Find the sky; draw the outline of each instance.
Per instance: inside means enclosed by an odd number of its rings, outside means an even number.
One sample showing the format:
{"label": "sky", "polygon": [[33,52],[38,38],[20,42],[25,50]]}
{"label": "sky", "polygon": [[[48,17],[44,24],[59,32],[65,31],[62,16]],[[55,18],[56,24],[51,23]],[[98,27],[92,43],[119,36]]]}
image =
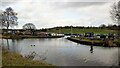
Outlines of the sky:
{"label": "sky", "polygon": [[114,24],[110,17],[110,13],[109,13],[111,9],[112,4],[118,0],[2,0],[1,2],[0,0],[0,4],[2,4],[0,8],[1,8],[0,11],[4,11],[6,8],[11,7],[15,10],[13,11],[19,14],[17,15],[18,19],[18,26],[14,27],[15,28],[21,29],[24,24],[29,23],[33,23],[36,27],[37,29],[46,28],[50,28],[58,26],[90,26],[100,26],[102,24],[106,24],[106,25],[110,24]]}

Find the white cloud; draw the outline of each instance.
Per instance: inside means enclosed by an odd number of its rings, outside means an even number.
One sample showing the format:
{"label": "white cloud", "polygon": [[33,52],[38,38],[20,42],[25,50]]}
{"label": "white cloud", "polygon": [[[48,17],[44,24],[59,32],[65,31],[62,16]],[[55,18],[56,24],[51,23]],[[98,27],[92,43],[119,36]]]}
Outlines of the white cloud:
{"label": "white cloud", "polygon": [[94,5],[85,7],[81,7],[73,8],[75,7],[63,8],[58,8],[60,7],[54,4],[55,3],[61,1],[61,3],[65,3],[62,1],[65,1],[67,3],[68,0],[50,0],[52,1],[48,0],[21,0],[19,1],[18,1],[12,4],[10,4],[6,6],[2,7],[3,8],[5,9],[6,7],[11,6],[15,11],[16,13],[17,11],[18,15],[19,21],[18,19],[19,24],[18,28],[22,28],[22,27],[25,23],[29,23],[30,22],[36,25],[37,28],[45,28],[58,26],[62,26],[73,25],[78,26],[76,25],[83,26],[99,26],[99,25],[104,23],[105,24],[112,24],[112,22],[109,16],[110,5],[113,3],[108,3],[100,5]]}

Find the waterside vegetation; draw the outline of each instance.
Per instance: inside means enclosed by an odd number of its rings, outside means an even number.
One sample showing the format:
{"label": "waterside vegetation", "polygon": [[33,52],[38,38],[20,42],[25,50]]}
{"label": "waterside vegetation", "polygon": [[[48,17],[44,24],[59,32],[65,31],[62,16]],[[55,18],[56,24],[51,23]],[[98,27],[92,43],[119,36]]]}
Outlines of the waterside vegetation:
{"label": "waterside vegetation", "polygon": [[3,67],[6,66],[54,66],[50,64],[49,64],[44,61],[40,60],[39,61],[37,60],[34,61],[30,59],[25,58],[21,57],[23,56],[17,53],[11,52],[9,50],[3,49],[2,52],[2,63]]}
{"label": "waterside vegetation", "polygon": [[68,37],[67,39],[72,41],[78,43],[86,45],[90,45],[97,46],[110,47],[119,47],[120,43],[120,40],[116,39],[117,40],[109,39],[102,39],[104,40],[98,39],[92,39],[86,38],[72,37]]}

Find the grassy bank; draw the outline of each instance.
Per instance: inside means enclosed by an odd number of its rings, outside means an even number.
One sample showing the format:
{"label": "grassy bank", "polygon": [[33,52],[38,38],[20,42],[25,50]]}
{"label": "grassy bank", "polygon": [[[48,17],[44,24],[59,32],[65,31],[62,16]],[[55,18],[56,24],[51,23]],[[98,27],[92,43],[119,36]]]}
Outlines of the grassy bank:
{"label": "grassy bank", "polygon": [[[116,30],[102,29],[94,29],[90,28],[88,29],[84,29],[80,28],[82,29],[78,28],[72,28],[72,33],[77,34],[83,34],[87,32],[94,32],[96,34],[100,34],[98,33],[103,34],[114,33],[118,33],[118,31]],[[71,33],[71,28],[63,28],[59,29],[53,28],[55,29],[49,29],[48,32],[61,33],[68,34],[66,33]]]}
{"label": "grassy bank", "polygon": [[78,43],[86,45],[100,46],[110,47],[114,47],[118,46],[119,48],[120,40],[99,40],[95,39],[93,40],[85,38],[81,38],[75,37],[77,38],[73,37],[69,37],[71,38],[67,38],[67,39],[75,42]]}
{"label": "grassy bank", "polygon": [[16,53],[9,52],[8,50],[3,49],[2,52],[2,61],[3,67],[6,66],[53,66],[49,64],[44,61],[35,61],[28,59],[24,58],[20,55]]}

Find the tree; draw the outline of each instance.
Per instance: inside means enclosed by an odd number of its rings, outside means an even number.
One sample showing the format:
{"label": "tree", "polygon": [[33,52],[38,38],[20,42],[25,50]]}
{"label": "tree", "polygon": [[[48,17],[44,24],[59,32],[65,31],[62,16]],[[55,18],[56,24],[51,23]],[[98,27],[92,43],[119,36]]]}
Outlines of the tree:
{"label": "tree", "polygon": [[9,8],[5,8],[7,9],[1,13],[0,14],[0,25],[2,25],[2,27],[6,27],[8,29],[10,27],[17,26],[18,24],[17,19],[18,21],[17,15],[16,17],[17,13],[15,13],[13,9],[11,7],[7,7]]}
{"label": "tree", "polygon": [[34,34],[36,28],[34,24],[30,23],[25,23],[27,24],[23,25],[23,29],[28,30],[30,30],[34,36]]}
{"label": "tree", "polygon": [[110,12],[112,20],[117,23],[120,24],[120,1],[117,2],[112,5],[112,8]]}
{"label": "tree", "polygon": [[3,28],[2,23],[3,17],[2,16],[2,12],[4,11],[0,10],[0,27]]}
{"label": "tree", "polygon": [[107,26],[104,24],[102,24],[98,27],[105,28]]}
{"label": "tree", "polygon": [[31,23],[25,23],[27,24],[23,25],[23,29],[36,29],[35,25]]}

